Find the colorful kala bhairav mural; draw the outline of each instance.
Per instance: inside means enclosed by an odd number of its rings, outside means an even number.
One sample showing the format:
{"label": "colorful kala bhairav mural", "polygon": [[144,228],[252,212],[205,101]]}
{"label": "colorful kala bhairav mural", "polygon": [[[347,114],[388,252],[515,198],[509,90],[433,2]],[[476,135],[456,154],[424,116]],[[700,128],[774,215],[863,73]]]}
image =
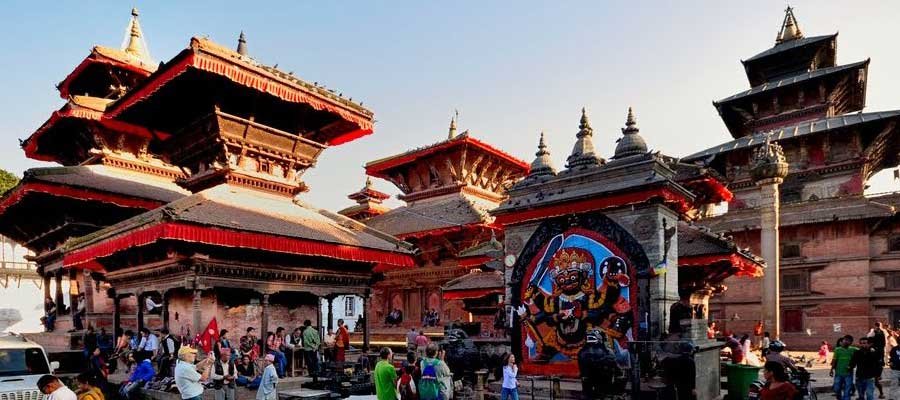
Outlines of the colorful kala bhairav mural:
{"label": "colorful kala bhairav mural", "polygon": [[637,292],[635,272],[627,257],[615,244],[596,232],[574,228],[553,237],[533,258],[527,268],[521,286],[521,304],[517,310],[521,318],[523,366],[524,373],[577,374],[578,353],[585,343],[587,331],[600,330],[607,338],[606,344],[624,368],[630,361],[628,344],[634,338],[636,309],[633,305]]}

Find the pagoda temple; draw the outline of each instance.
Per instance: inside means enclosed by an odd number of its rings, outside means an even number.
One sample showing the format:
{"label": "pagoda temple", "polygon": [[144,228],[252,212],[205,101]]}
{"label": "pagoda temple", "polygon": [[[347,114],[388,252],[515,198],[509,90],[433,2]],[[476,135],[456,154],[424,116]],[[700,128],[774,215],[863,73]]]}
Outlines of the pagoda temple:
{"label": "pagoda temple", "polygon": [[[391,311],[398,310],[403,317],[402,326],[421,326],[426,312],[437,311],[441,322],[471,322],[472,314],[465,310],[462,297],[444,298],[441,286],[490,262],[491,243],[498,245],[503,235],[488,212],[506,198],[506,189],[529,172],[528,164],[478,139],[467,131],[458,134],[455,117],[448,128],[447,139],[428,146],[369,162],[365,165],[366,174],[392,182],[403,193],[397,197],[407,204],[389,211],[379,205],[384,196],[368,187],[350,196],[361,204],[341,211],[346,215],[362,220],[371,228],[388,233],[415,246],[417,268],[388,271],[374,284],[371,307],[373,323],[384,324]],[[496,312],[496,306],[487,313],[481,313],[486,325]],[[481,298],[483,293],[479,292],[470,294]]]}
{"label": "pagoda temple", "polygon": [[[45,295],[61,306],[56,328],[62,332],[75,326],[70,314],[79,293],[85,294],[85,324],[110,327],[112,304],[104,289],[109,288],[101,273],[66,267],[63,262],[62,245],[69,239],[87,234],[186,196],[188,192],[175,184],[174,180],[183,176],[181,170],[163,160],[159,153],[161,141],[168,137],[168,133],[105,117],[108,107],[149,77],[157,68],[146,49],[136,10],[132,10],[127,39],[122,49],[96,45],[88,55],[57,87],[66,104],[50,115],[49,119],[21,143],[27,158],[57,163],[62,166],[29,169],[18,185],[6,193],[0,201],[0,231],[35,253],[34,259],[44,280]],[[61,337],[58,342],[46,342],[52,348],[65,347],[69,342]],[[123,303],[123,308],[135,310],[134,300]],[[68,281],[69,293],[63,293],[63,280]]]}
{"label": "pagoda temple", "polygon": [[[190,338],[215,318],[220,327],[237,333],[252,325],[264,333],[275,326],[296,327],[305,319],[317,320],[320,298],[352,293],[367,299],[373,274],[415,266],[409,244],[351,219],[308,204],[296,196],[308,189],[301,178],[326,148],[353,140],[373,132],[373,112],[339,95],[251,58],[243,32],[235,52],[204,38],[192,38],[184,51],[151,69],[135,10],[130,27],[130,40],[122,51],[98,46],[59,87],[68,103],[22,144],[29,157],[60,163],[63,167],[30,169],[23,181],[0,200],[1,231],[35,252],[44,279],[65,277],[83,284],[71,292],[93,295],[94,308],[87,311],[101,319],[87,323],[115,328],[164,327]],[[145,316],[143,304],[147,296],[162,304],[159,315]]]}
{"label": "pagoda temple", "polygon": [[[815,348],[823,340],[831,341],[840,332],[859,334],[867,332],[876,320],[900,324],[900,264],[897,257],[900,251],[900,227],[896,222],[897,194],[864,196],[868,180],[877,172],[898,165],[900,110],[864,111],[869,59],[842,64],[837,63],[837,33],[806,37],[791,8],[787,9],[774,46],[742,61],[751,88],[713,103],[734,139],[684,158],[724,175],[733,194],[726,214],[708,217],[701,223],[716,232],[732,236],[738,244],[760,251],[760,196],[751,176],[752,152],[768,140],[780,144],[790,168],[780,188],[781,337],[793,346]],[[729,290],[712,303],[712,318],[727,329],[749,333],[760,318],[760,282],[756,280],[726,280]]]}

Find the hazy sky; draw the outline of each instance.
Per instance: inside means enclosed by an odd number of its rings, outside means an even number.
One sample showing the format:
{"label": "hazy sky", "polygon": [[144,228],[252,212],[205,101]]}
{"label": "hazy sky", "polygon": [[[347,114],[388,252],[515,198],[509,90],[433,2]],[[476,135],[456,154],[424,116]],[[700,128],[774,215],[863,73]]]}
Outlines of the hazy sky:
{"label": "hazy sky", "polygon": [[[232,47],[241,29],[247,33],[250,55],[265,64],[274,64],[307,80],[320,82],[363,102],[376,113],[376,134],[326,151],[315,169],[304,175],[312,190],[303,197],[322,208],[339,209],[352,203],[344,196],[361,187],[365,179],[362,167],[366,161],[443,140],[454,108],[460,111],[460,128],[530,163],[541,129],[560,168],[574,141],[581,106],[587,106],[595,133],[595,145],[606,157],[611,154],[628,106],[634,106],[641,132],[652,148],[680,157],[730,139],[710,102],[749,88],[740,61],[772,46],[783,17],[784,1],[704,2],[556,2],[412,1],[408,2],[216,1],[136,1],[151,54],[157,60],[167,60],[186,47],[192,35],[204,35]],[[93,44],[120,46],[132,3],[120,1],[23,2],[5,4],[0,19],[1,49],[0,78],[0,166],[20,174],[24,169],[44,164],[25,159],[16,139],[27,137],[63,103],[54,87],[86,56]],[[900,108],[900,57],[898,50],[900,3],[896,2],[792,1],[801,28],[807,36],[839,32],[838,63],[849,63],[871,57],[866,111]],[[875,191],[896,190],[897,184],[882,176],[873,183]],[[377,189],[398,193],[388,182],[376,181]]]}

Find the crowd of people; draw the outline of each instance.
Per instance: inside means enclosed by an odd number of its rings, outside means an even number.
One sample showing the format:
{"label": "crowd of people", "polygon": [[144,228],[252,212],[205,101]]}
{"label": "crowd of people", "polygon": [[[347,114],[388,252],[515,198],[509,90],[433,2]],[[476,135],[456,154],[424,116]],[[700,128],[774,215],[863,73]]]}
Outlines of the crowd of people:
{"label": "crowd of people", "polygon": [[[900,335],[900,330],[887,330],[881,322],[877,322],[866,334],[856,340],[851,334],[838,337],[833,346],[824,340],[817,349],[817,357],[809,360],[807,366],[817,363],[831,366],[829,373],[833,378],[832,390],[838,400],[849,400],[856,395],[861,400],[873,400],[877,390],[879,399],[886,399],[881,380],[885,366],[890,368],[891,378],[894,383],[887,398],[900,400]],[[772,340],[769,332],[753,332],[758,338],[755,345],[747,333],[739,337],[735,334],[726,334],[724,338],[731,362],[735,363],[762,366],[766,383],[759,395],[762,400],[793,399],[797,389],[790,378],[799,368],[793,359],[784,355],[785,344],[779,340]],[[710,323],[707,334],[710,339],[721,337],[714,323]],[[758,350],[761,357],[756,357],[754,350]],[[756,329],[761,330],[761,322]]]}
{"label": "crowd of people", "polygon": [[[377,399],[383,400],[451,400],[453,396],[453,380],[451,372],[445,361],[446,352],[433,343],[425,343],[421,350],[417,344],[414,349],[407,352],[406,359],[402,362],[399,372],[393,363],[394,354],[390,348],[386,347],[382,348],[379,353],[379,360],[374,369],[373,376]],[[512,368],[509,373],[509,384],[517,388],[516,378],[517,370],[514,357],[508,367]],[[502,398],[518,399],[517,392],[513,397],[512,391]],[[507,373],[504,372],[504,385],[507,385]]]}
{"label": "crowd of people", "polygon": [[[203,360],[196,362],[200,339],[175,336],[165,328],[154,331],[142,327],[137,333],[131,330],[119,331],[112,337],[102,327],[97,333],[91,325],[85,329],[82,337],[86,369],[78,378],[80,392],[70,399],[69,394],[57,387],[58,380],[50,375],[38,388],[55,400],[102,400],[106,397],[137,398],[141,388],[168,390],[177,388],[183,399],[199,398],[205,386],[214,389],[218,400],[234,400],[236,388],[240,386],[257,391],[257,399],[272,400],[278,398],[275,390],[278,380],[285,377],[288,364],[295,366],[294,374],[319,375],[322,361],[344,362],[350,345],[349,331],[343,320],[339,320],[336,333],[329,331],[324,348],[318,329],[307,319],[301,327],[295,328],[289,335],[283,327],[267,333],[264,339],[257,337],[255,328],[249,326],[236,343],[232,341],[227,330],[222,329]],[[121,365],[129,378],[114,388],[107,380]]]}

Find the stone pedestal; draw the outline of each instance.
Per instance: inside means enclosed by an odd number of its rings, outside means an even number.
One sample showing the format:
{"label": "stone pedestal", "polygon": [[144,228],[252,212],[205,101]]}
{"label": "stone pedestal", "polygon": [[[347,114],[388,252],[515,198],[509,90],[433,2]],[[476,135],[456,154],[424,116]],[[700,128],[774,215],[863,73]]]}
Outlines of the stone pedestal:
{"label": "stone pedestal", "polygon": [[721,390],[720,385],[720,378],[721,376],[719,354],[723,344],[707,338],[706,334],[707,324],[706,320],[696,319],[684,320],[682,326],[686,328],[686,339],[692,340],[697,347],[697,351],[694,357],[695,365],[697,400],[706,400],[719,399]]}

